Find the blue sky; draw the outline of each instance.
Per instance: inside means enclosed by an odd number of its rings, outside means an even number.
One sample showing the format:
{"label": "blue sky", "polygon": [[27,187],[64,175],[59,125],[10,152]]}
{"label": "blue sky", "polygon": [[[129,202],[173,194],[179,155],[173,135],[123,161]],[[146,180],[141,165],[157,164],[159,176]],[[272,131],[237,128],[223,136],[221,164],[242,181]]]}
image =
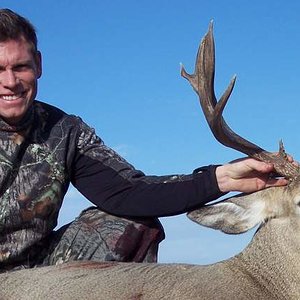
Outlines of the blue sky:
{"label": "blue sky", "polygon": [[[224,163],[244,155],[220,145],[216,142],[209,131],[194,93],[187,82],[179,76],[180,63],[184,64],[187,70],[192,72],[198,45],[210,22],[213,18],[216,46],[216,94],[220,95],[226,87],[233,75],[237,74],[236,87],[224,113],[226,120],[236,132],[270,151],[276,151],[279,139],[283,139],[288,152],[299,160],[298,120],[300,111],[299,96],[300,1],[256,0],[249,1],[233,0],[195,0],[191,1],[139,0],[49,1],[1,0],[1,6],[12,9],[30,19],[37,29],[39,38],[39,47],[43,54],[43,75],[40,81],[38,99],[57,106],[70,113],[79,115],[94,128],[103,140],[138,168],[149,174],[189,173],[198,166]],[[250,240],[253,232],[237,236],[223,234],[197,226],[183,216],[162,219],[167,237],[160,247],[160,262],[182,262],[206,264],[228,258],[242,250]],[[60,225],[70,221],[90,203],[73,189],[69,190],[60,217]]]}

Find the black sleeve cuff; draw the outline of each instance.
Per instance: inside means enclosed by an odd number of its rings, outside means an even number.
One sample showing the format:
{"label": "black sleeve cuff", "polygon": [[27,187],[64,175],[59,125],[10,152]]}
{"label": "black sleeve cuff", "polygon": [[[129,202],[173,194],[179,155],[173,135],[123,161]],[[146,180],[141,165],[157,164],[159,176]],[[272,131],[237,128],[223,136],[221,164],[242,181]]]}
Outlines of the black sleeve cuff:
{"label": "black sleeve cuff", "polygon": [[226,194],[226,193],[221,192],[219,188],[216,176],[216,168],[220,165],[207,165],[209,166],[205,166],[195,169],[193,173],[194,178],[197,183],[200,190],[199,192],[200,196],[202,194],[201,200],[200,198],[201,204],[199,205],[199,201],[197,206],[203,206],[205,204],[209,202],[217,199],[222,196]]}

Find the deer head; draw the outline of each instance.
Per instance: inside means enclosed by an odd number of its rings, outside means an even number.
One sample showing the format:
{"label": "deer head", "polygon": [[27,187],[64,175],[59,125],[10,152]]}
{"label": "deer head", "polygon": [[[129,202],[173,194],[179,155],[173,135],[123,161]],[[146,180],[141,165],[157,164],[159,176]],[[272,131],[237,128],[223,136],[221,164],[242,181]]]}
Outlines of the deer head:
{"label": "deer head", "polygon": [[194,221],[202,225],[221,230],[227,233],[241,233],[246,231],[270,218],[281,216],[287,216],[293,213],[300,213],[298,205],[300,201],[299,172],[299,167],[288,161],[282,142],[280,145],[278,154],[271,153],[248,141],[237,134],[227,125],[222,115],[224,109],[233,89],[236,78],[233,78],[219,101],[217,101],[214,90],[215,54],[213,32],[213,26],[211,22],[208,31],[201,42],[197,55],[194,74],[188,74],[182,66],[181,75],[188,80],[199,97],[200,103],[206,119],[212,132],[217,140],[226,146],[237,150],[249,156],[268,163],[272,163],[278,175],[286,177],[291,181],[288,187],[271,188],[251,194],[242,194],[217,203],[211,204],[192,212],[188,213],[188,217]]}

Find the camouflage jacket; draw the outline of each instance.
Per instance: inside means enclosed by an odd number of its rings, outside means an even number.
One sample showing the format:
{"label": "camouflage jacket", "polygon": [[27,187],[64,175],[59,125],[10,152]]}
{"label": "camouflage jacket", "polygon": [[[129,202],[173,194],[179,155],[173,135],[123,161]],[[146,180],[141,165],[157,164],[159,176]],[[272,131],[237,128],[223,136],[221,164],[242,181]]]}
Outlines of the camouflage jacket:
{"label": "camouflage jacket", "polygon": [[189,175],[155,176],[146,176],[136,169],[103,143],[93,130],[78,117],[67,114],[57,108],[36,100],[20,125],[12,127],[0,119],[0,263],[9,263],[24,260],[36,244],[52,232],[56,225],[59,210],[70,182],[85,196],[102,210],[114,214],[124,216],[156,217],[182,213],[216,198],[221,195],[217,185],[213,166],[201,170]]}

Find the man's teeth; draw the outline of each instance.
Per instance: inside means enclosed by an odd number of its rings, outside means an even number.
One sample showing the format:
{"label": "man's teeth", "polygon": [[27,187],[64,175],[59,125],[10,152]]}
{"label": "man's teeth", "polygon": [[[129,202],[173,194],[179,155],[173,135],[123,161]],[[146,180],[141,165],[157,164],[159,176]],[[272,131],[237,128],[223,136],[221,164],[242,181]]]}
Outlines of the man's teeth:
{"label": "man's teeth", "polygon": [[17,99],[21,97],[21,94],[16,94],[18,95],[2,95],[1,98],[6,101],[12,101]]}

